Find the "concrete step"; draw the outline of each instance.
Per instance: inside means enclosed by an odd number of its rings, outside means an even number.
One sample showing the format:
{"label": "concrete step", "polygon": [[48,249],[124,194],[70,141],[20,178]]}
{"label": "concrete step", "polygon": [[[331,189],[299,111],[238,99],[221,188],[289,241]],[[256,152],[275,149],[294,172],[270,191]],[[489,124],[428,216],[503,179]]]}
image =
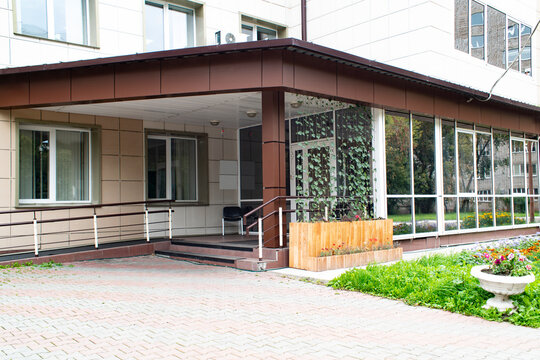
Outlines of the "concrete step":
{"label": "concrete step", "polygon": [[156,250],[155,253],[157,255],[165,256],[176,259],[189,260],[213,264],[235,267],[235,263],[237,260],[244,259],[241,257],[221,255],[216,255],[197,253],[180,251],[166,250]]}
{"label": "concrete step", "polygon": [[171,241],[171,245],[186,246],[198,247],[202,248],[227,250],[240,251],[252,252],[256,246],[253,246],[242,243],[237,244],[229,242],[207,242],[193,241],[182,239],[174,239]]}

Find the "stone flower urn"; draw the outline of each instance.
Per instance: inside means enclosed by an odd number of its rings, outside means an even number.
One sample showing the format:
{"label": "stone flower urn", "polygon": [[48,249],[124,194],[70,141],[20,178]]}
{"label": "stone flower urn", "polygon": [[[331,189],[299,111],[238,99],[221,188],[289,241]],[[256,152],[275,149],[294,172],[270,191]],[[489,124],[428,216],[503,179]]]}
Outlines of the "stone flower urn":
{"label": "stone flower urn", "polygon": [[483,308],[487,309],[493,307],[497,308],[499,311],[503,312],[509,309],[514,309],[514,306],[512,302],[509,298],[510,295],[514,295],[522,293],[527,285],[535,281],[535,276],[533,274],[517,277],[513,276],[495,275],[483,272],[483,270],[488,269],[490,265],[480,265],[478,266],[474,266],[471,270],[471,275],[478,279],[482,288],[487,291],[493,293],[495,297],[488,299]]}

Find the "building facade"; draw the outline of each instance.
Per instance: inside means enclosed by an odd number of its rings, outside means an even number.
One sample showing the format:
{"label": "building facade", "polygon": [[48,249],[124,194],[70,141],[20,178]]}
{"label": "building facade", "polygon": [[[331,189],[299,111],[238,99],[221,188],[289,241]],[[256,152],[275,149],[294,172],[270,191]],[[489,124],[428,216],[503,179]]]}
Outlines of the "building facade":
{"label": "building facade", "polygon": [[[328,4],[307,0],[302,24],[302,1],[111,1],[0,0],[0,121],[1,147],[0,206],[5,210],[42,206],[66,206],[166,199],[174,201],[173,235],[220,234],[223,206],[255,207],[277,196],[311,194],[313,186],[308,166],[314,161],[325,164],[318,170],[328,180],[327,195],[340,195],[352,160],[340,160],[339,154],[346,153],[345,140],[352,134],[342,131],[351,123],[369,123],[370,156],[361,158],[362,168],[372,190],[369,210],[374,216],[393,218],[395,241],[414,239],[425,246],[536,231],[540,217],[538,185],[538,42],[533,33],[540,9],[536,1],[520,1],[520,6],[510,6],[502,1],[351,1]],[[112,229],[108,236],[131,238],[129,217],[105,220]],[[39,240],[44,247],[67,235],[53,230]],[[14,229],[3,228],[11,247],[21,242]],[[511,63],[511,67],[487,102],[490,87]],[[150,223],[163,223],[165,214],[156,214]],[[264,233],[272,246],[276,228]],[[74,222],[65,229],[76,240]],[[66,216],[75,216],[81,209],[63,210]],[[274,227],[275,216],[266,220],[265,229]],[[307,31],[307,42],[289,38],[301,38],[303,26]],[[119,211],[130,212],[135,206],[122,206]],[[236,232],[236,224],[229,224],[227,232]],[[266,212],[285,203],[274,203]]]}

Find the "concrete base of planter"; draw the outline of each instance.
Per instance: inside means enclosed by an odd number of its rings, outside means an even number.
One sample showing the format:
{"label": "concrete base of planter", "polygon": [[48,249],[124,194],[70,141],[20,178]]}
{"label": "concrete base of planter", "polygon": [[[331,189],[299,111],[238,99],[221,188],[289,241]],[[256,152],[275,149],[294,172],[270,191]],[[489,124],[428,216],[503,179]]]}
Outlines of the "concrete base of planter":
{"label": "concrete base of planter", "polygon": [[373,263],[381,263],[400,260],[403,253],[402,248],[396,248],[392,249],[372,251],[343,255],[338,255],[318,257],[308,257],[304,270],[315,271],[315,272],[345,268],[361,266],[367,265]]}
{"label": "concrete base of planter", "polygon": [[526,276],[517,277],[497,275],[489,274],[482,271],[490,267],[487,265],[480,265],[478,266],[474,266],[471,270],[471,275],[478,279],[482,288],[487,291],[493,293],[496,297],[488,299],[486,303],[487,304],[482,307],[487,309],[493,307],[502,312],[515,307],[509,298],[510,295],[514,295],[522,293],[527,285],[535,281],[535,277],[533,274]]}

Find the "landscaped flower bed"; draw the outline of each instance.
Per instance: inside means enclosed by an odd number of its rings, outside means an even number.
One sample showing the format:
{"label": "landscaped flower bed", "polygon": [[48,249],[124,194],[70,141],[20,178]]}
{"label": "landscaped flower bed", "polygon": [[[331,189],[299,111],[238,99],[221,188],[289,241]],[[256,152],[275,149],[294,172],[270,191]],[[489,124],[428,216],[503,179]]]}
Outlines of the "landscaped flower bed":
{"label": "landscaped flower bed", "polygon": [[[387,266],[369,266],[365,269],[353,269],[331,281],[329,285],[338,289],[354,290],[395,299],[400,299],[411,305],[421,305],[498,321],[508,321],[514,324],[540,328],[540,280],[536,281],[527,286],[523,294],[510,296],[516,306],[515,313],[506,312],[502,313],[494,309],[481,308],[492,295],[478,286],[478,280],[469,274],[472,266],[494,262],[498,258],[514,253],[514,259],[520,260],[517,252],[531,260],[532,271],[538,279],[540,272],[540,237],[534,236],[502,241],[486,246],[480,246],[474,250],[451,255],[436,255],[413,261],[403,261]],[[490,257],[486,257],[487,252]]]}

